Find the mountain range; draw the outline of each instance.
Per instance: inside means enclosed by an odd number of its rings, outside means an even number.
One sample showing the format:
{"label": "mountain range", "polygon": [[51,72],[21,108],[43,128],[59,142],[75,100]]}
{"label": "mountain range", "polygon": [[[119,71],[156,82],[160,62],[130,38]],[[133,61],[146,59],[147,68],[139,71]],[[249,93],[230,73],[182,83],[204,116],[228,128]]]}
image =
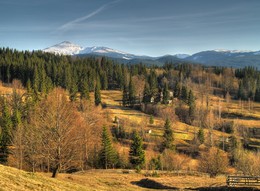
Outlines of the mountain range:
{"label": "mountain range", "polygon": [[110,48],[101,46],[85,47],[85,48],[67,41],[63,42],[55,45],[48,48],[43,49],[44,52],[46,52],[64,55],[81,56],[105,56],[123,63],[133,64],[143,62],[141,63],[147,64],[162,65],[167,62],[178,63],[185,63],[189,62],[207,65],[208,66],[225,66],[238,68],[239,67],[252,66],[256,67],[260,69],[260,51],[251,51],[229,50],[225,50],[221,49],[215,50],[209,50],[196,53],[192,55],[185,54],[167,55],[162,56],[158,57],[154,57],[142,55],[137,55],[128,53]]}

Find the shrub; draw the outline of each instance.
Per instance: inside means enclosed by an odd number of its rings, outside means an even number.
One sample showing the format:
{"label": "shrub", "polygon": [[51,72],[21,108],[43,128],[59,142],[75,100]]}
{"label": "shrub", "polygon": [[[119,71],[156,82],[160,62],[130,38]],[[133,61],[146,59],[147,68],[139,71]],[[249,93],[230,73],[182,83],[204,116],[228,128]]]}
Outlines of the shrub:
{"label": "shrub", "polygon": [[199,159],[199,170],[201,171],[209,174],[211,178],[214,177],[218,176],[217,175],[225,172],[228,165],[228,157],[226,153],[217,148],[213,147],[212,147],[207,151],[209,152],[205,152],[201,153],[201,155]]}
{"label": "shrub", "polygon": [[235,165],[238,170],[242,171],[244,175],[255,175],[259,176],[260,174],[260,155],[256,153],[248,151],[241,149],[236,152],[236,161],[237,161]]}

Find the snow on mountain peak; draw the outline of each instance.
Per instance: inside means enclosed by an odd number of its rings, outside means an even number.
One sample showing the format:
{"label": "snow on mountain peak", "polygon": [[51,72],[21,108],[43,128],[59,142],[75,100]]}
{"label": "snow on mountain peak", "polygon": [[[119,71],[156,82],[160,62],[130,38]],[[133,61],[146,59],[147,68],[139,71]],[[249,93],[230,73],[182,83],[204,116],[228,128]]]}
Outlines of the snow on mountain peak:
{"label": "snow on mountain peak", "polygon": [[53,54],[67,55],[71,55],[80,54],[78,53],[84,49],[80,46],[76,44],[74,44],[68,41],[64,41],[60,43],[55,45],[48,48],[43,49],[44,52],[55,53]]}
{"label": "snow on mountain peak", "polygon": [[233,50],[219,49],[214,49],[216,50],[212,50],[216,52],[229,53],[249,53],[254,51],[246,50]]}

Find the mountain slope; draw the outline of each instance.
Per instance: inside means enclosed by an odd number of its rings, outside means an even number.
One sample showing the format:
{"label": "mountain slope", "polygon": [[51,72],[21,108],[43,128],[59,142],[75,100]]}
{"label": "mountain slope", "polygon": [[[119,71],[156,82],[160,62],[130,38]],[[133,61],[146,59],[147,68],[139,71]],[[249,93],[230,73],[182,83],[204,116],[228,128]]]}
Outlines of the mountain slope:
{"label": "mountain slope", "polygon": [[260,51],[248,51],[228,50],[213,50],[209,51],[203,51],[192,55],[184,59],[190,61],[199,63],[211,66],[213,65],[216,66],[220,66],[237,67],[254,66],[260,68]]}
{"label": "mountain slope", "polygon": [[93,46],[95,47],[87,47],[78,53],[82,55],[87,54],[97,55],[110,57],[115,58],[120,58],[128,60],[138,57],[136,55],[127,53],[122,51],[116,50],[106,47],[99,47]]}

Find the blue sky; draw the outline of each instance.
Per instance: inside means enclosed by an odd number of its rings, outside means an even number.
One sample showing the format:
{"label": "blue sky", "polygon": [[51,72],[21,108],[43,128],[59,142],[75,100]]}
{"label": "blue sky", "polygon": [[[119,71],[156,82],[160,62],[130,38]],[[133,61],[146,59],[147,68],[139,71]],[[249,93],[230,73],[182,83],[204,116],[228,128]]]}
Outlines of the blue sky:
{"label": "blue sky", "polygon": [[187,53],[191,54],[199,51],[217,49],[260,50],[260,0],[0,0],[0,47],[6,47],[15,48],[19,50],[33,50],[42,49],[58,43],[67,40],[85,47],[94,46],[105,46],[135,54],[157,56],[166,54]]}

